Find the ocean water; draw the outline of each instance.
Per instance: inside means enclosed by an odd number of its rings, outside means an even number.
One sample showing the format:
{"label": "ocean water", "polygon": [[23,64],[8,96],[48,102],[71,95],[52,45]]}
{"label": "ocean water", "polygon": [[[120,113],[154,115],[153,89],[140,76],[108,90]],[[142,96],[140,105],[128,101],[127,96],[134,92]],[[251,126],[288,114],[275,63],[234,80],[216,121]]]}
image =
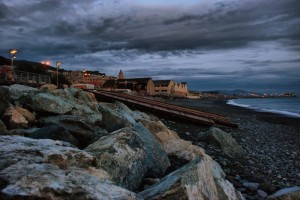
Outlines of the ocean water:
{"label": "ocean water", "polygon": [[256,110],[258,111],[267,112],[277,113],[281,114],[300,118],[300,97],[291,97],[289,98],[246,98],[229,100],[227,103],[228,104],[243,107]]}

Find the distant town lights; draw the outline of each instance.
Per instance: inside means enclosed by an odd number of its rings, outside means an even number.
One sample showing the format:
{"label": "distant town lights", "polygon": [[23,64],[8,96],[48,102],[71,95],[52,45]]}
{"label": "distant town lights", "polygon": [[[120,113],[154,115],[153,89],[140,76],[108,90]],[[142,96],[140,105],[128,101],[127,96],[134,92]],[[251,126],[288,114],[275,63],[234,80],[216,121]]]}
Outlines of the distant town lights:
{"label": "distant town lights", "polygon": [[50,65],[50,61],[42,61],[41,64],[48,65]]}

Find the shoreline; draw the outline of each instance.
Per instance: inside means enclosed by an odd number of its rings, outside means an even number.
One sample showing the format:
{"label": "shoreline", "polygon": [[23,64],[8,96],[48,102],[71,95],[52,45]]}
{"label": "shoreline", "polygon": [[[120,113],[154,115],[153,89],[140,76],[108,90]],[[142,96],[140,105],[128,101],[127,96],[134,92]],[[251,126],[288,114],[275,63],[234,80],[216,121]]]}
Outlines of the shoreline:
{"label": "shoreline", "polygon": [[259,108],[249,105],[235,102],[236,99],[231,99],[227,100],[226,104],[239,107],[245,108],[256,111],[257,112],[264,112],[278,114],[283,115],[289,117],[291,117],[300,118],[300,113],[288,111],[283,110],[271,109],[267,109]]}
{"label": "shoreline", "polygon": [[228,179],[232,181],[238,189],[240,184],[235,183],[235,178],[237,177],[262,184],[267,183],[273,186],[277,189],[300,185],[300,154],[299,150],[300,140],[300,118],[274,113],[257,111],[249,108],[241,107],[227,104],[225,100],[191,100],[178,99],[174,100],[169,100],[166,102],[224,115],[231,119],[231,121],[238,124],[240,128],[220,128],[225,132],[229,133],[233,136],[246,152],[246,156],[242,158],[231,158],[223,154],[218,150],[198,140],[197,133],[208,130],[208,128],[200,125],[190,124],[183,122],[177,122],[167,119],[161,119],[169,128],[176,131],[182,138],[190,141],[194,144],[198,145],[205,149],[206,153],[212,156],[222,167],[227,175]]}

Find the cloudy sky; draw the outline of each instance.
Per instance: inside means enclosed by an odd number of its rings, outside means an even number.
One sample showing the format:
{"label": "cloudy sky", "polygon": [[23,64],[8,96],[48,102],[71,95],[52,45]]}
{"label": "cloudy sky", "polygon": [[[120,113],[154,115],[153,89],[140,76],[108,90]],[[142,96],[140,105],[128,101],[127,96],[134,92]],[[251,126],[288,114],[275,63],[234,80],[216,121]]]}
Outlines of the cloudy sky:
{"label": "cloudy sky", "polygon": [[16,59],[29,60],[39,62],[43,60],[62,61],[63,69],[83,69],[96,70],[115,76],[121,68],[127,78],[138,77],[151,77],[155,79],[171,79],[188,82],[190,89],[206,90],[219,89],[242,89],[265,92],[294,90],[300,92],[300,0],[294,0],[84,0],[0,0],[0,55],[8,57],[8,49],[13,48],[20,49]]}

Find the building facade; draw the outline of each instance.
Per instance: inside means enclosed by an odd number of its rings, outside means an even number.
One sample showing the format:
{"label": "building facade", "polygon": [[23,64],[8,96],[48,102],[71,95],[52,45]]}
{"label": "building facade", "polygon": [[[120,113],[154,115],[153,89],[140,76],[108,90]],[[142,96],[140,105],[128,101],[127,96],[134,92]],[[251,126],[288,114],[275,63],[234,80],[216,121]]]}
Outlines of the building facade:
{"label": "building facade", "polygon": [[170,96],[172,93],[174,88],[175,82],[172,80],[154,80],[153,83],[154,81],[155,89],[155,95],[162,96]]}
{"label": "building facade", "polygon": [[154,84],[151,78],[133,78],[131,79],[121,79],[111,80],[107,80],[102,86],[103,89],[111,90],[113,91],[119,89],[128,89],[135,92],[140,95],[154,95]]}
{"label": "building facade", "polygon": [[186,82],[182,82],[178,83],[175,83],[173,91],[173,95],[176,96],[183,97],[187,97],[188,93],[188,86]]}
{"label": "building facade", "polygon": [[155,90],[155,95],[160,96],[169,96],[182,97],[186,97],[188,94],[188,88],[187,83],[183,82],[179,83],[177,83],[172,80],[154,80]]}

